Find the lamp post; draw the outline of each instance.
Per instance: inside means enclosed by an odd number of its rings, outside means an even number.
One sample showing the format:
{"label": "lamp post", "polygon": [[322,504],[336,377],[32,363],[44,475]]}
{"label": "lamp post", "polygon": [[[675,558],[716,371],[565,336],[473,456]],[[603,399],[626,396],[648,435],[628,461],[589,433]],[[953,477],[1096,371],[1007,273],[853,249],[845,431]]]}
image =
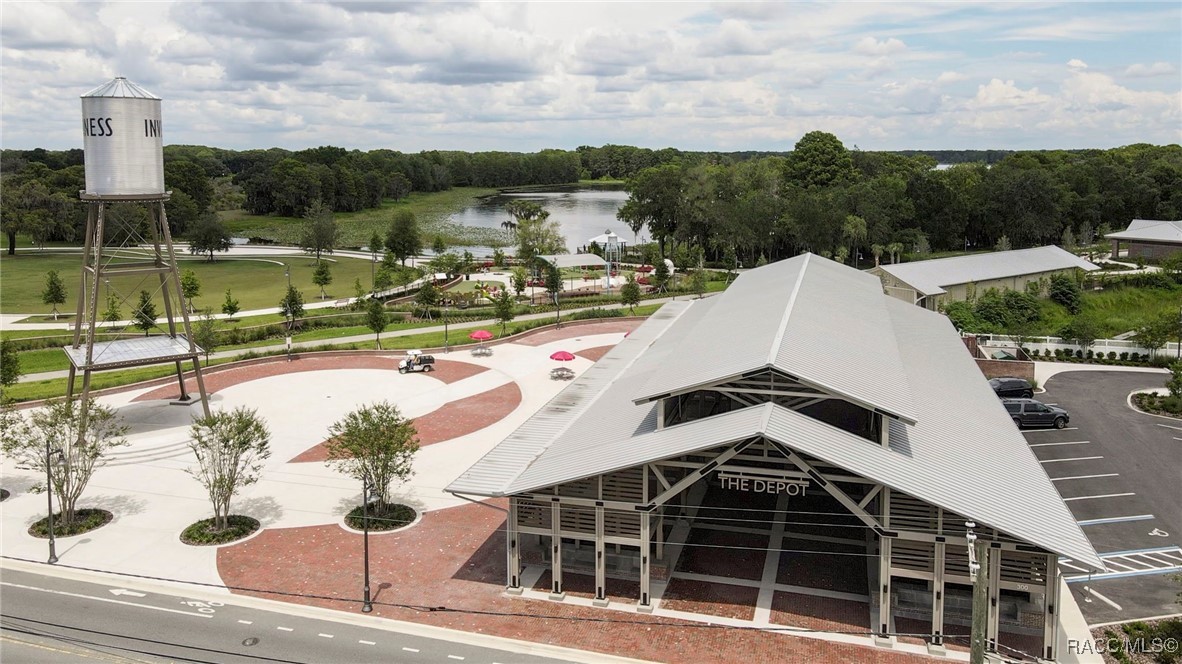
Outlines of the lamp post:
{"label": "lamp post", "polygon": [[55,454],[60,458],[63,453],[61,449],[51,450],[49,446],[49,442],[47,439],[46,444],[46,488],[48,511],[49,554],[48,563],[53,564],[59,561],[56,555],[52,497],[53,489],[51,470],[51,460]]}
{"label": "lamp post", "polygon": [[[287,355],[287,360],[289,363],[292,359],[292,327],[294,323],[294,316],[292,316],[287,325],[288,328],[285,340]],[[284,301],[286,301],[291,289],[290,270],[289,266],[285,263],[285,276],[287,280],[288,292],[285,293]]]}
{"label": "lamp post", "polygon": [[449,306],[449,302],[445,297],[443,301],[443,316],[445,328],[445,353],[450,353],[448,320]]}
{"label": "lamp post", "polygon": [[373,611],[373,607],[371,599],[369,559],[369,521],[368,508],[370,492],[368,480],[368,475],[363,475],[363,548],[364,570],[363,604],[362,611],[368,613]]}

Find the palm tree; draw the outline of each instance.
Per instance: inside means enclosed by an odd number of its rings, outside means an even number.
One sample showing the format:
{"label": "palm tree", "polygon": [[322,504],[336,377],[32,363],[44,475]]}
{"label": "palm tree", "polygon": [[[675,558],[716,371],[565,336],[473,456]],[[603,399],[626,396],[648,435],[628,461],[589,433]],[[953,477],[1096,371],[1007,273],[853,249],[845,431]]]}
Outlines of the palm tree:
{"label": "palm tree", "polygon": [[842,232],[843,238],[848,242],[848,254],[854,257],[856,265],[857,247],[867,238],[867,225],[864,219],[855,215],[848,215],[842,225]]}
{"label": "palm tree", "polygon": [[885,247],[880,244],[871,244],[871,253],[873,254],[875,261],[875,267],[879,266],[881,255],[885,252]]}
{"label": "palm tree", "polygon": [[849,248],[843,245],[836,249],[833,256],[833,260],[844,264],[846,260],[849,256],[850,252]]}
{"label": "palm tree", "polygon": [[896,242],[892,242],[886,246],[886,251],[890,254],[892,264],[897,263],[904,246],[902,243]]}
{"label": "palm tree", "polygon": [[508,230],[513,235],[517,226],[516,222],[512,220],[507,220],[502,222],[501,223],[501,228]]}

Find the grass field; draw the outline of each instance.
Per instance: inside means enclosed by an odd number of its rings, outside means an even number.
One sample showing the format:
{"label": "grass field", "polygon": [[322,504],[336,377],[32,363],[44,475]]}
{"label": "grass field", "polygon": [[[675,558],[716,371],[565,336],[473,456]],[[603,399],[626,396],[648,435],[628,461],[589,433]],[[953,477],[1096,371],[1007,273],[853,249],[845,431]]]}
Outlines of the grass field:
{"label": "grass field", "polygon": [[[366,246],[374,231],[384,238],[395,210],[408,210],[415,214],[420,226],[425,247],[429,247],[435,235],[441,235],[449,246],[488,245],[497,241],[504,245],[509,237],[499,229],[467,228],[445,223],[449,216],[475,203],[479,197],[497,193],[497,189],[462,187],[440,192],[414,193],[398,202],[387,200],[378,208],[349,213],[337,213],[335,217],[341,231],[340,246],[355,247]],[[299,241],[303,219],[288,217],[250,215],[241,210],[219,212],[219,216],[232,235],[244,237],[259,237],[290,244]]]}
{"label": "grass field", "polygon": [[[1134,330],[1165,312],[1169,312],[1176,316],[1182,303],[1182,287],[1170,290],[1149,288],[1123,287],[1115,286],[1102,291],[1084,291],[1082,313],[1095,316],[1102,326],[1104,337],[1109,338],[1119,334]],[[1070,321],[1072,317],[1064,307],[1049,300],[1041,300],[1042,320],[1039,325],[1038,335],[1056,336]]]}
{"label": "grass field", "polygon": [[[312,258],[301,256],[283,257],[279,259],[255,260],[221,257],[212,263],[186,256],[179,261],[180,270],[193,269],[201,283],[201,294],[194,299],[197,310],[209,307],[219,314],[226,289],[230,289],[243,310],[277,307],[286,287],[284,266],[275,261],[282,261],[290,265],[292,285],[303,292],[306,304],[319,301],[320,289],[311,282],[316,262]],[[41,296],[47,272],[57,269],[66,287],[67,301],[58,311],[74,312],[77,303],[81,254],[26,252],[14,256],[0,255],[0,313],[48,314],[52,308],[42,303]],[[353,281],[358,277],[367,289],[371,278],[371,263],[365,259],[325,257],[331,260],[333,283],[326,288],[330,300],[353,296]],[[111,290],[127,300],[121,307],[124,319],[128,319],[142,289],[154,294],[159,286],[158,277],[137,275],[111,278]],[[105,285],[100,291],[99,314],[105,309]],[[158,314],[163,318],[164,312],[160,297],[155,297]]]}

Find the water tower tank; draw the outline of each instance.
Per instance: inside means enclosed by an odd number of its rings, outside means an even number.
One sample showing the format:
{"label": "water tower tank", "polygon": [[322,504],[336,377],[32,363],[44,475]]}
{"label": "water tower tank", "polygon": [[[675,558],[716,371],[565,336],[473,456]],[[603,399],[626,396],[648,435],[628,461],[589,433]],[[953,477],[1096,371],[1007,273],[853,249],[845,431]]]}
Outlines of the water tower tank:
{"label": "water tower tank", "polygon": [[85,170],[85,190],[87,194],[113,196],[164,194],[161,107],[161,99],[121,76],[81,96]]}

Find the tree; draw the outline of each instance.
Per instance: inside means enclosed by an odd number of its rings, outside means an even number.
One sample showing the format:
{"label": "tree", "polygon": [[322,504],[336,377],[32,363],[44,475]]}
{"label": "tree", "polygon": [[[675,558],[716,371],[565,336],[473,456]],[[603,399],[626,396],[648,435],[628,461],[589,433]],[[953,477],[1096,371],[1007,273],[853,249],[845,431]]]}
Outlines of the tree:
{"label": "tree", "polygon": [[382,301],[376,298],[372,298],[367,305],[366,314],[366,324],[369,329],[375,333],[375,341],[378,349],[381,350],[380,333],[385,329],[389,322],[389,317]]}
{"label": "tree", "polygon": [[429,278],[423,284],[416,295],[415,302],[424,309],[426,319],[431,320],[431,308],[437,305],[440,297],[439,290]]}
{"label": "tree", "polygon": [[527,287],[528,281],[528,271],[522,266],[515,266],[511,272],[511,276],[512,286],[518,298],[522,296]]}
{"label": "tree", "polygon": [[847,215],[842,225],[842,235],[848,249],[848,255],[854,258],[853,265],[857,264],[858,247],[862,245],[866,240],[868,235],[867,223],[863,218],[856,215]]}
{"label": "tree", "polygon": [[702,298],[707,289],[708,280],[706,271],[703,269],[694,269],[689,276],[689,286],[691,291],[697,295],[698,299]]}
{"label": "tree", "polygon": [[[671,276],[668,264],[662,259],[658,258],[655,265],[653,275],[653,284],[658,292],[664,292],[670,280]],[[766,264],[766,258],[763,263]]]}
{"label": "tree", "polygon": [[323,261],[318,261],[313,274],[312,280],[314,284],[320,287],[321,291],[321,300],[327,297],[325,293],[325,287],[331,283],[333,279],[330,267],[328,263]]}
{"label": "tree", "polygon": [[1171,398],[1176,399],[1182,399],[1182,362],[1175,362],[1170,365],[1169,369],[1171,373],[1171,377],[1167,382],[1166,387]]}
{"label": "tree", "polygon": [[339,230],[331,208],[325,205],[318,199],[309,206],[303,216],[305,220],[303,231],[299,245],[307,253],[314,254],[319,264],[322,254],[332,254],[336,247],[339,235]]}
{"label": "tree", "polygon": [[200,317],[194,323],[192,329],[193,342],[200,348],[205,356],[207,367],[211,353],[213,353],[218,344],[217,323],[213,317],[211,309],[206,308]]}
{"label": "tree", "polygon": [[733,244],[728,244],[725,248],[723,256],[723,263],[726,269],[726,283],[728,283],[733,276],[738,266],[738,259]]}
{"label": "tree", "polygon": [[59,276],[57,271],[52,270],[48,272],[45,283],[45,287],[41,295],[43,303],[53,307],[52,314],[57,321],[58,313],[57,306],[65,303],[67,295],[66,290],[62,281]]}
{"label": "tree", "polygon": [[265,422],[253,409],[238,407],[231,411],[216,411],[209,416],[195,419],[190,430],[192,439],[188,446],[196,455],[197,465],[186,470],[205,488],[214,510],[214,530],[227,529],[231,500],[241,489],[258,481],[266,459],[270,457],[269,441],[270,435]]}
{"label": "tree", "polygon": [[[67,527],[74,523],[77,502],[96,470],[106,464],[111,449],[128,444],[124,436],[129,429],[113,409],[90,400],[50,400],[44,407],[31,411],[27,420],[15,419],[0,431],[0,442],[6,455],[15,461],[18,468],[34,472],[38,483],[32,487],[35,492],[45,491],[46,486],[40,483],[48,475],[55,496],[60,502],[62,526]],[[55,452],[47,457],[46,449]]]}
{"label": "tree", "polygon": [[1012,250],[1012,246],[1009,238],[1005,235],[1001,235],[995,244],[994,249],[996,251],[1008,251]]}
{"label": "tree", "polygon": [[199,295],[201,291],[201,284],[199,279],[194,271],[190,269],[186,269],[181,275],[181,289],[183,296],[188,304],[190,313],[195,311],[193,299]]}
{"label": "tree", "polygon": [[884,245],[880,244],[871,244],[871,252],[874,257],[875,261],[875,267],[879,266],[882,254],[884,253],[885,249]]}
{"label": "tree", "polygon": [[834,185],[843,185],[853,182],[857,174],[849,152],[838,138],[832,134],[819,131],[812,131],[807,133],[796,143],[787,163],[786,174],[788,182],[804,188],[822,188]]}
{"label": "tree", "polygon": [[421,252],[421,240],[420,233],[415,215],[407,210],[400,210],[394,214],[385,241],[386,248],[392,254],[405,266],[407,258],[416,255]]}
{"label": "tree", "polygon": [[507,324],[513,320],[515,316],[515,311],[514,302],[507,289],[502,288],[495,299],[493,300],[495,317],[501,324],[501,335],[504,336]]}
{"label": "tree", "polygon": [[364,302],[367,292],[358,276],[355,280],[353,287],[354,293],[353,301],[350,306],[351,309],[358,311],[364,308]]}
{"label": "tree", "polygon": [[296,290],[294,286],[288,285],[286,292],[279,305],[280,312],[285,318],[289,331],[293,329],[296,319],[304,315],[304,303],[302,292]]}
{"label": "tree", "polygon": [[1076,239],[1071,227],[1068,226],[1064,228],[1061,238],[1060,246],[1064,249],[1069,251],[1074,249],[1076,246]]}
{"label": "tree", "polygon": [[634,233],[634,241],[641,230],[647,226],[651,237],[657,241],[660,255],[664,255],[666,242],[673,234],[684,207],[682,192],[684,175],[682,166],[678,164],[666,164],[640,170],[627,180],[625,187],[629,197],[617,213],[617,218],[626,223]]}
{"label": "tree", "polygon": [[156,326],[156,319],[158,315],[155,304],[152,300],[150,294],[145,290],[141,290],[138,303],[132,313],[132,319],[134,326],[144,331],[147,337],[152,328]]}
{"label": "tree", "polygon": [[555,303],[556,311],[556,326],[561,326],[560,301],[559,295],[562,290],[562,276],[557,266],[547,263],[545,273],[545,288],[551,299]]}
{"label": "tree", "polygon": [[635,314],[635,306],[641,301],[641,290],[634,274],[629,273],[624,284],[620,287],[620,293],[621,303],[628,306],[631,313]]}
{"label": "tree", "polygon": [[231,290],[228,288],[225,293],[225,299],[222,305],[221,310],[227,317],[228,320],[232,319],[240,311],[239,302],[237,299],[232,297]]}
{"label": "tree", "polygon": [[517,258],[527,264],[540,255],[566,253],[566,242],[561,232],[559,222],[549,220],[550,213],[543,209],[541,205],[535,202],[517,199],[507,204],[506,209],[514,217],[516,225]]}
{"label": "tree", "polygon": [[208,254],[210,262],[214,262],[214,252],[227,252],[232,245],[231,235],[214,215],[205,215],[188,233],[190,253],[195,255]]}
{"label": "tree", "polygon": [[501,248],[497,247],[498,248],[494,248],[492,256],[493,261],[493,265],[499,268],[505,266],[506,257],[505,253]]}
{"label": "tree", "polygon": [[393,283],[393,275],[391,268],[383,264],[377,271],[374,280],[374,287],[375,293],[383,291],[391,287]]}
{"label": "tree", "polygon": [[1082,351],[1086,352],[1103,333],[1103,328],[1099,320],[1088,314],[1081,314],[1076,316],[1065,326],[1060,335],[1078,345]]}
{"label": "tree", "polygon": [[443,253],[447,250],[447,246],[442,235],[436,235],[433,240],[432,245],[432,250],[434,254],[438,255]]}
{"label": "tree", "polygon": [[[7,339],[0,339],[0,388],[5,390],[9,387],[17,382],[22,374],[20,363],[20,359],[11,340]],[[0,403],[4,402],[4,395],[0,393]]]}
{"label": "tree", "polygon": [[108,293],[106,297],[106,307],[102,317],[103,321],[111,325],[122,319],[119,297],[113,293]]}
{"label": "tree", "polygon": [[390,502],[390,495],[395,482],[403,482],[413,474],[413,458],[419,448],[416,429],[410,420],[402,416],[396,405],[381,401],[352,411],[329,427],[330,438],[326,445],[327,453],[327,464],[335,470],[362,482],[378,495],[378,513],[382,513]]}
{"label": "tree", "polygon": [[1066,274],[1059,273],[1051,276],[1048,291],[1049,299],[1065,307],[1072,314],[1079,314],[1082,308],[1082,292],[1077,282]]}
{"label": "tree", "polygon": [[902,243],[898,242],[892,242],[886,245],[886,250],[891,259],[891,264],[898,263],[904,247]]}

